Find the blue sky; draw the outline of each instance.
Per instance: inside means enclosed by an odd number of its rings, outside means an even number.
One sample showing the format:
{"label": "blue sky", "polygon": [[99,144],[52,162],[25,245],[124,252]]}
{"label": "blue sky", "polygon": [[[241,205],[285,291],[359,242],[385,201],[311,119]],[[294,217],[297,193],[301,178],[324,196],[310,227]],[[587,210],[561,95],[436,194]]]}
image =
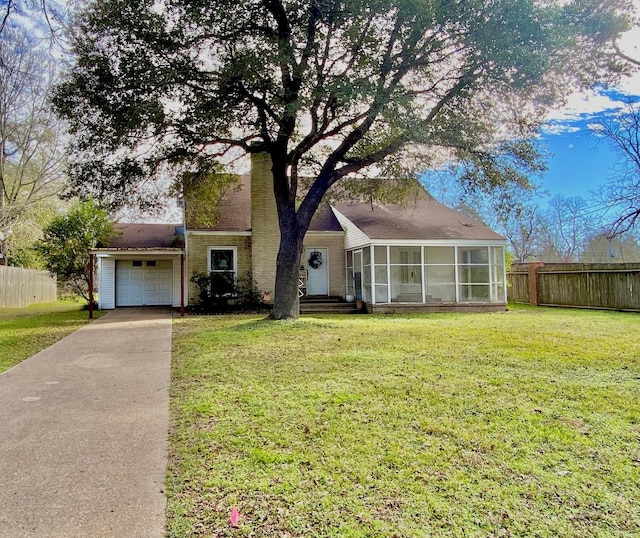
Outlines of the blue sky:
{"label": "blue sky", "polygon": [[[607,91],[600,89],[588,95],[578,94],[569,99],[567,106],[552,112],[549,121],[541,134],[541,141],[548,154],[547,164],[548,170],[542,177],[531,177],[532,182],[541,187],[540,205],[545,206],[548,199],[556,195],[567,197],[579,196],[585,199],[588,206],[595,208],[596,202],[590,199],[593,192],[606,183],[614,175],[619,156],[614,152],[606,139],[597,136],[589,130],[589,125],[608,116],[618,114],[628,98],[640,103],[640,75],[623,81],[621,89],[614,89]],[[431,193],[446,203],[455,204],[455,191],[451,193],[454,198],[442,198],[442,194],[435,191]]]}
{"label": "blue sky", "polygon": [[612,150],[606,140],[600,139],[590,132],[587,125],[601,114],[597,114],[587,119],[565,125],[573,129],[558,133],[544,133],[542,139],[551,155],[547,163],[549,169],[540,181],[542,188],[552,195],[560,194],[566,197],[577,196],[588,198],[590,193],[606,182],[612,176],[618,157]]}
{"label": "blue sky", "polygon": [[621,82],[621,88],[607,91],[599,90],[588,96],[575,96],[572,104],[563,109],[552,114],[552,118],[542,135],[542,140],[550,154],[547,173],[543,176],[540,182],[544,190],[548,191],[550,195],[579,196],[588,199],[591,193],[610,179],[614,174],[619,157],[612,149],[607,140],[593,134],[589,129],[589,125],[609,115],[614,115],[618,113],[626,100],[640,101],[640,77],[636,75]]}
{"label": "blue sky", "polygon": [[[630,98],[635,101],[640,101],[640,73],[637,69],[633,75],[624,78],[613,88],[606,90],[600,88],[588,93],[576,94],[570,97],[566,105],[550,114],[548,127],[543,134],[543,140],[553,155],[548,162],[548,171],[542,180],[542,185],[551,195],[580,196],[586,198],[600,185],[606,183],[613,173],[618,158],[605,141],[601,141],[589,132],[588,125],[603,116],[619,113],[626,99]],[[622,36],[618,43],[623,52],[636,59],[640,59],[640,32],[636,29]],[[634,0],[636,15],[640,15],[640,0]]]}

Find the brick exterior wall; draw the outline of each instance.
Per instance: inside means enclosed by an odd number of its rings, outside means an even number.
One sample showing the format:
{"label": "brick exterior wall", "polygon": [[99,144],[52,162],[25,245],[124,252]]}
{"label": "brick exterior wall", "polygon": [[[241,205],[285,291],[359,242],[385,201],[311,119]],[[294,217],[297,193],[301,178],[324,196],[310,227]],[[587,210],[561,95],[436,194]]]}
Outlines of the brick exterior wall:
{"label": "brick exterior wall", "polygon": [[237,275],[241,278],[251,271],[251,237],[247,236],[240,236],[225,234],[218,234],[212,232],[205,234],[188,234],[185,270],[185,279],[187,280],[188,300],[188,305],[193,305],[196,301],[198,291],[195,285],[190,280],[193,273],[207,273],[208,269],[208,247],[237,247]]}
{"label": "brick exterior wall", "polygon": [[259,292],[273,294],[275,286],[276,260],[280,242],[280,235],[273,186],[270,155],[264,153],[251,155],[251,187],[252,259],[253,277]]}
{"label": "brick exterior wall", "polygon": [[[189,304],[194,304],[198,289],[189,281],[193,273],[206,273],[208,269],[207,251],[209,247],[237,247],[238,276],[243,278],[250,270],[259,293],[270,293],[272,299],[275,286],[276,260],[280,242],[280,236],[277,212],[273,191],[271,161],[268,154],[253,154],[251,158],[251,220],[252,228],[251,237],[227,234],[205,233],[189,234],[187,242],[187,263],[185,267]],[[329,295],[345,296],[345,271],[344,234],[309,232],[304,241],[304,247],[328,248]],[[307,260],[302,260],[303,266]]]}

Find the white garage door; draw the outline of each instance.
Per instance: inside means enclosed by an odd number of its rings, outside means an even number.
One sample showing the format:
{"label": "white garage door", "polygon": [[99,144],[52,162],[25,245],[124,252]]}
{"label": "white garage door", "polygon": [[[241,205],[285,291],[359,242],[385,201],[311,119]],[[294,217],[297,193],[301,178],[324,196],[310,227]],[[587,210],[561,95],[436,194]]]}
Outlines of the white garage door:
{"label": "white garage door", "polygon": [[172,305],[172,272],[173,266],[171,260],[117,260],[116,265],[116,306],[139,306]]}

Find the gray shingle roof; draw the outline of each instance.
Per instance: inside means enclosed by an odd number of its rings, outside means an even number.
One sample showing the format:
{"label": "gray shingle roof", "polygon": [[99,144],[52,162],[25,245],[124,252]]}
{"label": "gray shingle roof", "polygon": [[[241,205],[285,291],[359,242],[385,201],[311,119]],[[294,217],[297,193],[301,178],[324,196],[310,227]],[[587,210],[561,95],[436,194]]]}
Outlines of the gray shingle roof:
{"label": "gray shingle roof", "polygon": [[[215,231],[232,231],[243,232],[251,230],[251,178],[247,175],[243,175],[238,189],[233,189],[226,194],[219,208],[219,218],[216,227],[204,228],[188,226],[188,230]],[[343,231],[328,204],[322,204],[315,214],[310,226],[309,231]]]}
{"label": "gray shingle roof", "polygon": [[118,249],[131,248],[145,249],[156,248],[174,248],[178,246],[183,237],[176,228],[181,228],[181,225],[173,224],[149,224],[127,223],[117,223],[114,227],[118,235],[111,240],[108,248]]}
{"label": "gray shingle roof", "polygon": [[188,230],[198,230],[207,231],[212,230],[230,232],[243,232],[250,231],[251,227],[251,210],[250,187],[251,180],[249,175],[242,175],[237,189],[233,188],[226,193],[218,209],[219,217],[218,221],[215,227],[206,227],[194,226],[193,223],[187,223]]}
{"label": "gray shingle roof", "polygon": [[[372,239],[409,240],[447,239],[504,240],[503,236],[499,235],[484,224],[438,202],[423,189],[404,206],[393,204],[379,204],[373,206],[369,203],[361,202],[350,203],[344,202],[333,203],[335,207]],[[251,228],[250,175],[241,176],[241,187],[227,194],[220,208],[220,218],[216,226],[204,230],[248,232]],[[322,204],[310,225],[310,231],[342,231],[342,228],[327,204]]]}
{"label": "gray shingle roof", "polygon": [[372,205],[367,203],[337,203],[333,205],[368,236],[372,239],[407,240],[453,239],[492,240],[504,240],[505,238],[492,230],[484,224],[440,203],[422,189],[418,195],[404,206],[393,204]]}

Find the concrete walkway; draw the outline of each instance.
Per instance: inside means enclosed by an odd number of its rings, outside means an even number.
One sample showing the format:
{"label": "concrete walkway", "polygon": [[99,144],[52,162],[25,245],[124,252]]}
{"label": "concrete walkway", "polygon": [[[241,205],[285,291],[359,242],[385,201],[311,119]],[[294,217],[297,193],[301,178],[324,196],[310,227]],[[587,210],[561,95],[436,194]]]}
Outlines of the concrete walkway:
{"label": "concrete walkway", "polygon": [[18,538],[25,537],[163,537],[165,527],[165,501],[164,488],[167,458],[168,414],[168,390],[170,378],[171,336],[171,311],[164,309],[121,309],[109,313],[6,372],[0,376],[0,537]]}

